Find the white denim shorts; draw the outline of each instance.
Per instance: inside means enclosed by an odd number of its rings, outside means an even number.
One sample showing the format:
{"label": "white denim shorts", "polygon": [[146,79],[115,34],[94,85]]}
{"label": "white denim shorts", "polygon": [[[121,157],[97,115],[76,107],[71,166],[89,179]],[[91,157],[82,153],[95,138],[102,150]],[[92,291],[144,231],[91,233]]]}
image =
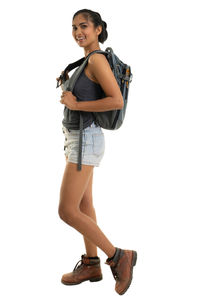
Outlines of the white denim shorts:
{"label": "white denim shorts", "polygon": [[[88,165],[92,165],[97,167],[99,166],[104,154],[105,150],[105,139],[104,134],[101,127],[97,125],[93,122],[90,126],[86,127],[82,132],[83,133],[82,138],[82,164]],[[62,125],[62,129],[65,137],[64,144],[64,152],[65,156],[67,156],[69,162],[78,163],[79,135],[79,130],[76,130],[68,129]]]}

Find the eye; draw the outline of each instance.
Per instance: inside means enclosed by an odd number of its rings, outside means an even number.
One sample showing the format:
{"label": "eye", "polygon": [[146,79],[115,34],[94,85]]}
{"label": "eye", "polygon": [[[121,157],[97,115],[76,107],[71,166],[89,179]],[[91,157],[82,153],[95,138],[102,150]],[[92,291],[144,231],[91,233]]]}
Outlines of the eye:
{"label": "eye", "polygon": [[[86,28],[88,26],[84,24],[83,25],[82,23],[81,28]],[[72,29],[75,30],[78,28],[76,26],[72,26]]]}

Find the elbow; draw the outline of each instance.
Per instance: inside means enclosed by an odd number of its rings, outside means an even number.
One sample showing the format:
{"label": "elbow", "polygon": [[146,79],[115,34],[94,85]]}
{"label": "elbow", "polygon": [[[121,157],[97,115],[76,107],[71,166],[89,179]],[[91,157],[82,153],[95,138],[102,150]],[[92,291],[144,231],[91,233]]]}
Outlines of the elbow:
{"label": "elbow", "polygon": [[124,105],[124,102],[123,99],[121,103],[120,101],[120,109],[119,107],[120,110],[123,109]]}
{"label": "elbow", "polygon": [[118,98],[117,105],[117,109],[121,109],[119,110],[123,109],[124,105],[124,101],[122,96],[119,100]]}

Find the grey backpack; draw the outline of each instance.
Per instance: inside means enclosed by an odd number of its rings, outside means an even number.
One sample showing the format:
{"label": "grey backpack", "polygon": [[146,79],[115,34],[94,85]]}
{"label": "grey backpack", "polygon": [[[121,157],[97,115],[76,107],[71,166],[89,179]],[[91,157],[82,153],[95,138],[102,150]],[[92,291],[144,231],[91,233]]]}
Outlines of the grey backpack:
{"label": "grey backpack", "polygon": [[[132,80],[132,76],[131,69],[130,65],[124,63],[115,55],[111,47],[107,47],[105,51],[100,50],[96,50],[88,54],[88,56],[82,58],[75,62],[68,65],[57,80],[57,84],[56,89],[62,84],[62,89],[66,91],[71,91],[73,94],[73,89],[75,85],[76,81],[86,66],[89,58],[91,54],[97,53],[101,53],[105,55],[110,65],[112,71],[120,88],[124,100],[124,104],[123,109],[100,112],[93,112],[95,123],[101,127],[105,129],[114,130],[120,128],[124,120],[127,106],[129,89],[129,84]],[[79,147],[78,166],[78,170],[81,170],[82,145],[83,118],[80,110],[80,124]],[[66,74],[77,67],[78,67],[74,72],[70,78],[66,80]]]}

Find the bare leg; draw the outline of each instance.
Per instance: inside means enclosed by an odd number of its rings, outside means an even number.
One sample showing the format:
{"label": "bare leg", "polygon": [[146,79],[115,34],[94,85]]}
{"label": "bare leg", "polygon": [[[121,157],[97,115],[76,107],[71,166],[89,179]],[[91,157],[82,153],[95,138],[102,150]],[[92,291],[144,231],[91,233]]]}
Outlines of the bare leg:
{"label": "bare leg", "polygon": [[[83,196],[79,206],[81,211],[85,214],[90,217],[97,223],[96,217],[96,213],[93,204],[92,190],[93,176],[93,172],[92,172],[86,189]],[[86,251],[86,255],[89,257],[94,257],[98,255],[97,252],[97,246],[93,243],[85,236],[83,235],[84,242]],[[68,158],[66,155],[66,160],[67,162]]]}
{"label": "bare leg", "polygon": [[65,169],[61,186],[60,192],[59,215],[62,220],[77,230],[84,235],[87,239],[98,247],[109,257],[113,256],[115,252],[115,248],[98,226],[95,221],[80,210],[80,203],[83,197],[85,191],[89,182],[90,177],[93,171],[93,166],[86,165],[82,165],[82,170],[77,172],[77,164],[72,163],[68,162]]}
{"label": "bare leg", "polygon": [[[97,223],[96,214],[93,204],[92,191],[93,172],[92,171],[88,184],[81,201],[80,206],[80,210],[85,214],[90,217]],[[86,253],[88,257],[92,257],[97,256],[97,246],[88,239],[87,237],[83,236],[86,250]]]}

